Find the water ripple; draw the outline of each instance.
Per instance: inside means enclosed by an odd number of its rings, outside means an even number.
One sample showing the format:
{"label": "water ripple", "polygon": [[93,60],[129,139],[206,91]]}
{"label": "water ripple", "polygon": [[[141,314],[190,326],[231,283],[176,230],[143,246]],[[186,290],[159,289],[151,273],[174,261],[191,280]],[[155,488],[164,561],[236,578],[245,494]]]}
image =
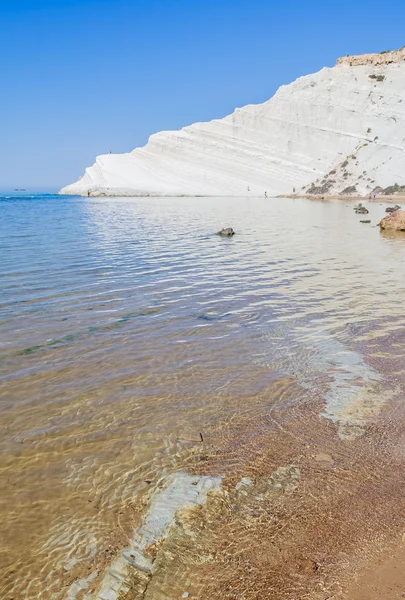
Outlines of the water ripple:
{"label": "water ripple", "polygon": [[[330,418],[343,437],[361,433],[360,429],[398,389],[401,368],[396,362],[395,381],[389,381],[383,366],[391,355],[404,357],[402,298],[405,291],[405,237],[381,235],[378,229],[361,227],[347,203],[278,199],[81,199],[45,196],[28,198],[1,198],[0,245],[0,473],[2,522],[0,564],[5,577],[0,584],[0,596],[60,600],[73,581],[86,590],[117,535],[126,536],[137,517],[133,507],[167,474],[201,459],[200,432],[209,435],[218,424],[231,424],[235,415],[264,417],[277,403],[292,407],[303,398],[313,399],[325,406],[320,418]],[[225,224],[237,231],[233,239],[222,239],[214,233]],[[370,206],[373,223],[383,216],[383,206]],[[231,459],[224,457],[224,470],[232,469]]]}

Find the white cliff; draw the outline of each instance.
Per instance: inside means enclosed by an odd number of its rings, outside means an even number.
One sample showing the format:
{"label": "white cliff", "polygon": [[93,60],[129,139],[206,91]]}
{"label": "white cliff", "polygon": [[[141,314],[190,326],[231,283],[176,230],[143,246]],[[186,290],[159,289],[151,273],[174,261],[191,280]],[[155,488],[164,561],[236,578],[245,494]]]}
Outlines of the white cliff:
{"label": "white cliff", "polygon": [[366,194],[378,186],[405,185],[405,50],[339,59],[336,66],[298,79],[289,85],[282,86],[271,99],[262,104],[246,106],[223,118],[205,123],[196,123],[179,131],[164,131],[151,136],[146,146],[125,154],[100,156],[77,182],[62,189],[61,194],[190,196],[217,195],[269,195],[299,193],[329,194],[350,193]]}

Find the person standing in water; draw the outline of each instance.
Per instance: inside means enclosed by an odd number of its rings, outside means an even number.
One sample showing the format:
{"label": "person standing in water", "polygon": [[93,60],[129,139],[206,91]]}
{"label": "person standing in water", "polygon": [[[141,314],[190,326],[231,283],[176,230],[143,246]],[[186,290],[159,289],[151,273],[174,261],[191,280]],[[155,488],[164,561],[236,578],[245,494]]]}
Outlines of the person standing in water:
{"label": "person standing in water", "polygon": [[265,191],[265,198],[267,198],[267,191]]}

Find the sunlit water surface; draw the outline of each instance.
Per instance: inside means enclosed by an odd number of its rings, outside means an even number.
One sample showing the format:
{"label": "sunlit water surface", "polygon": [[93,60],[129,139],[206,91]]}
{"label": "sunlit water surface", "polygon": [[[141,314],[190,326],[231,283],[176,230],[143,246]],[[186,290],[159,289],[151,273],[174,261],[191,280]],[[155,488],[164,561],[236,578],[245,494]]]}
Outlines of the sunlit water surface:
{"label": "sunlit water surface", "polygon": [[[383,402],[388,389],[384,374],[375,367],[385,350],[381,340],[404,329],[405,317],[401,302],[405,289],[405,235],[382,234],[375,225],[385,213],[379,202],[370,207],[371,224],[362,224],[347,201],[319,201],[280,199],[168,199],[138,198],[90,199],[41,196],[26,198],[0,198],[0,488],[0,571],[1,598],[57,599],[68,598],[68,587],[61,588],[61,581],[80,564],[96,564],[112,536],[132,524],[128,509],[152,482],[194,462],[193,446],[218,425],[245,411],[259,416],[280,399],[266,391],[277,378],[295,377],[303,392],[323,396],[324,416],[338,423],[343,435],[354,433],[363,419],[377,412],[372,399],[366,412],[350,413],[358,389]],[[214,235],[223,226],[232,226],[237,234],[230,240]],[[396,354],[405,353],[401,335],[397,335]]]}

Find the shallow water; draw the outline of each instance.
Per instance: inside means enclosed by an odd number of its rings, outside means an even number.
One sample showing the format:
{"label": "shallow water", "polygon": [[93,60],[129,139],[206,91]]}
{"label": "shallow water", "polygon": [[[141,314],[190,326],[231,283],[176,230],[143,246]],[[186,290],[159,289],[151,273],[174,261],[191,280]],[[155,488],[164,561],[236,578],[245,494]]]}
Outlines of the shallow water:
{"label": "shallow water", "polygon": [[[402,358],[405,348],[402,333],[405,323],[402,301],[405,290],[405,235],[383,234],[374,226],[384,214],[384,205],[370,205],[371,225],[360,223],[349,202],[281,199],[170,199],[138,198],[90,199],[39,196],[31,198],[0,198],[0,489],[0,570],[6,574],[0,582],[0,597],[39,599],[73,597],[70,587],[81,567],[90,569],[99,563],[114,536],[127,537],[135,518],[133,508],[149,487],[169,473],[195,464],[201,432],[206,439],[219,424],[231,423],[235,413],[259,418],[277,403],[291,405],[309,395],[323,402],[322,416],[337,424],[343,440],[361,435],[366,419],[375,418],[397,388],[379,365],[394,349],[385,345],[386,336],[395,336],[395,355]],[[273,382],[290,378],[294,383],[294,394],[277,393]],[[238,232],[233,239],[220,239],[214,231],[230,225]],[[224,471],[234,468],[224,461]]]}

